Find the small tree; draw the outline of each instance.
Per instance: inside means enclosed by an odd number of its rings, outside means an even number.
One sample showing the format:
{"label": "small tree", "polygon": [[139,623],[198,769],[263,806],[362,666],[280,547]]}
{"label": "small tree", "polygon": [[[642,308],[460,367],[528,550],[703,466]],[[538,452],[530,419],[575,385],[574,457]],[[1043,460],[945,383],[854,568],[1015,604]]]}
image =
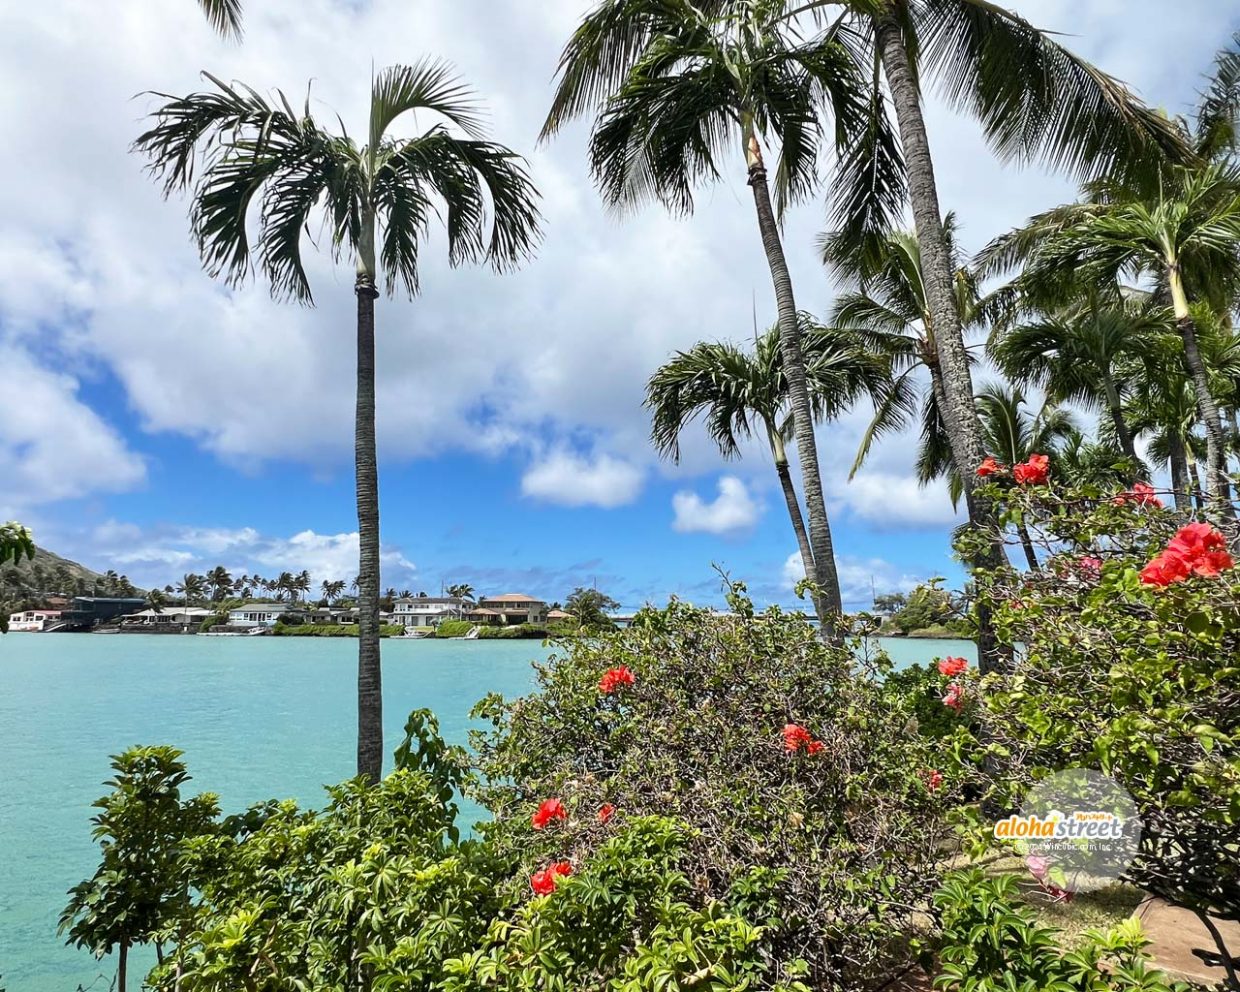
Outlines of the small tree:
{"label": "small tree", "polygon": [[111,759],[115,777],[106,783],[113,791],[92,804],[101,811],[93,818],[93,837],[101,843],[101,861],[94,875],[69,890],[70,899],[60,919],[60,932],[68,931],[68,943],[91,951],[99,958],[118,949],[117,990],[125,992],[129,947],[156,942],[157,954],[163,959],[158,933],[190,910],[189,886],[180,859],[182,842],[211,831],[219,810],[215,795],[207,793],[182,801],[181,787],[189,778],[179,750],[166,746],[132,748]]}
{"label": "small tree", "polygon": [[619,609],[619,602],[596,589],[579,587],[570,594],[565,603],[564,611],[574,615],[582,628],[613,629],[614,623],[606,611]]}

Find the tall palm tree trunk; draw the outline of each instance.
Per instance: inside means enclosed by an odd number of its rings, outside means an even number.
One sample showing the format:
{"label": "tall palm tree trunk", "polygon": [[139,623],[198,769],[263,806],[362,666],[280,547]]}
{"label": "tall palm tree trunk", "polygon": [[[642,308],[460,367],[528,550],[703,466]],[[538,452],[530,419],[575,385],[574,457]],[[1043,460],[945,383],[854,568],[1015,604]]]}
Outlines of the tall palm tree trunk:
{"label": "tall palm tree trunk", "polygon": [[374,303],[378,295],[372,276],[359,273],[355,287],[357,302],[357,389],[355,434],[356,494],[359,528],[358,620],[359,628],[357,773],[375,782],[381,777],[383,756],[382,699],[379,617],[380,554],[377,461],[375,434],[375,358]]}
{"label": "tall palm tree trunk", "polygon": [[[1007,560],[992,516],[975,497],[976,470],[986,455],[974,401],[973,385],[955,296],[949,249],[942,225],[942,215],[918,87],[894,8],[890,4],[885,13],[875,19],[876,38],[884,71],[892,95],[908,176],[908,185],[920,251],[928,306],[934,322],[934,338],[946,402],[942,414],[957,471],[961,479],[971,526],[993,534],[987,550],[971,563],[975,568],[1000,568]],[[1004,667],[1005,660],[995,634],[988,606],[978,603],[978,638],[979,668],[984,673]]]}
{"label": "tall palm tree trunk", "polygon": [[1134,443],[1123,414],[1122,403],[1119,392],[1109,371],[1104,370],[1103,381],[1103,388],[1109,412],[1121,449],[1127,458],[1134,463],[1134,472],[1137,461],[1137,456]]}
{"label": "tall palm tree trunk", "polygon": [[809,523],[809,537],[814,567],[813,579],[819,585],[824,603],[831,616],[822,620],[823,634],[833,640],[839,635],[836,619],[842,612],[842,600],[818,462],[812,414],[801,347],[794,293],[770,196],[766,172],[756,138],[750,133],[747,144],[749,171],[748,182],[753,192],[759,227],[775,290],[780,332],[780,349],[788,387]]}
{"label": "tall palm tree trunk", "polygon": [[[792,479],[782,439],[774,429],[768,425],[768,434],[773,458],[795,535],[797,539],[805,576],[814,577],[817,573],[813,554],[797,495]],[[816,593],[813,598],[815,608],[820,624],[825,625],[831,622],[830,611],[820,594]]]}
{"label": "tall palm tree trunk", "polygon": [[1195,322],[1191,315],[1177,261],[1171,260],[1168,265],[1169,284],[1177,326],[1183,345],[1186,365],[1194,386],[1198,407],[1205,430],[1207,448],[1206,481],[1209,498],[1223,514],[1234,517],[1234,510],[1230,502],[1230,487],[1227,480],[1226,439],[1218,406],[1211,391],[1207,372],[1198,346]]}
{"label": "tall palm tree trunk", "polygon": [[1184,442],[1178,432],[1168,428],[1169,450],[1168,455],[1174,504],[1177,511],[1190,512],[1193,506],[1189,477],[1187,453]]}

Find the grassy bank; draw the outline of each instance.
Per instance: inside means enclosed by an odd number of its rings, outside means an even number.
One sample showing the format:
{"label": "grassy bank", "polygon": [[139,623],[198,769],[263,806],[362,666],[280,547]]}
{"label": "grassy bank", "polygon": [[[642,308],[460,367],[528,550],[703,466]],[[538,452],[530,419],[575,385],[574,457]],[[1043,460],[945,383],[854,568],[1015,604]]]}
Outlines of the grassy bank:
{"label": "grassy bank", "polygon": [[[272,632],[277,636],[330,637],[358,637],[358,624],[342,625],[334,625],[320,624],[294,625],[276,624]],[[394,637],[403,635],[404,629],[401,625],[393,625],[385,624],[380,627],[380,637]]]}

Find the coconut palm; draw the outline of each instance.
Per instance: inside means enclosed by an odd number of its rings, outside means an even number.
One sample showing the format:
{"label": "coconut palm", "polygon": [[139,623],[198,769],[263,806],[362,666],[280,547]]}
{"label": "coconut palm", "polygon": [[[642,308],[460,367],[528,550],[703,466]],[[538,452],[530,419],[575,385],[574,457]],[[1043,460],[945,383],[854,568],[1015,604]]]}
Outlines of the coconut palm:
{"label": "coconut palm", "polygon": [[[649,378],[646,405],[652,414],[652,442],[663,456],[679,461],[681,432],[695,419],[704,416],[708,432],[726,459],[739,457],[742,441],[756,432],[766,437],[796,537],[807,577],[818,575],[811,536],[807,533],[789,467],[785,441],[791,435],[790,386],[783,357],[781,328],[777,325],[756,339],[752,352],[727,343],[701,343],[676,355]],[[798,314],[812,413],[816,420],[834,420],[865,393],[881,403],[890,381],[890,366],[886,358],[865,350],[855,336],[817,324],[809,314]],[[824,630],[830,630],[842,608],[839,586],[823,587],[815,597],[815,608]]]}
{"label": "coconut palm", "polygon": [[1147,362],[1147,374],[1136,380],[1130,396],[1125,401],[1125,417],[1136,435],[1143,438],[1149,460],[1157,467],[1167,466],[1170,474],[1173,497],[1177,509],[1185,512],[1192,511],[1194,500],[1201,506],[1201,484],[1198,462],[1204,443],[1196,432],[1199,422],[1199,410],[1192,384],[1182,369],[1172,362],[1159,363],[1152,359]]}
{"label": "coconut palm", "polygon": [[[1008,466],[1027,460],[1033,454],[1054,455],[1078,427],[1069,411],[1047,402],[1037,414],[1031,414],[1026,407],[1026,396],[1019,386],[989,384],[982,388],[975,399],[975,406],[984,434],[988,454]],[[916,467],[918,481],[924,486],[937,479],[946,478],[953,503],[957,505],[965,490],[965,483],[957,469],[950,444],[944,430],[923,434]],[[1016,527],[1030,568],[1037,570],[1039,565],[1029,532],[1022,521]]]}
{"label": "coconut palm", "polygon": [[448,586],[446,590],[449,596],[467,601],[473,601],[474,589],[469,583],[459,583]]}
{"label": "coconut palm", "polygon": [[200,7],[212,26],[221,36],[239,38],[241,34],[241,26],[242,6],[239,0],[199,0]]}
{"label": "coconut palm", "polygon": [[1240,168],[1217,164],[1195,169],[1174,169],[1156,193],[1148,195],[1138,187],[1106,182],[1087,188],[1085,200],[1032,218],[1025,227],[993,242],[981,254],[988,271],[997,271],[1021,262],[1026,266],[1021,278],[1036,286],[1071,276],[1105,285],[1124,275],[1153,277],[1170,300],[1172,315],[1182,343],[1183,360],[1194,388],[1207,443],[1207,485],[1211,497],[1221,512],[1230,512],[1226,467],[1227,439],[1199,340],[1197,305],[1218,312],[1229,306],[1240,284]]}
{"label": "coconut palm", "polygon": [[[838,296],[829,318],[830,324],[858,333],[869,346],[890,357],[895,378],[867,428],[850,473],[851,479],[866,460],[874,442],[885,434],[903,429],[920,406],[920,420],[937,434],[946,434],[942,412],[948,400],[922,264],[921,245],[914,231],[895,231],[875,240],[866,252],[857,252],[846,232],[837,232],[820,239],[823,262],[846,289]],[[994,302],[983,297],[956,244],[956,222],[953,214],[948,214],[942,225],[951,255],[957,310],[967,331],[984,325]],[[922,374],[928,376],[930,389],[922,389]]]}
{"label": "coconut palm", "polygon": [[202,576],[192,573],[187,573],[175,587],[176,593],[183,597],[184,603],[187,607],[201,599],[205,591],[205,583]]}
{"label": "coconut palm", "polygon": [[1080,430],[1074,429],[1068,432],[1056,454],[1055,467],[1057,477],[1072,486],[1089,486],[1104,491],[1112,491],[1123,488],[1132,482],[1131,463],[1126,453],[1108,439],[1093,439]]}
{"label": "coconut palm", "polygon": [[223,600],[232,588],[233,582],[231,574],[222,566],[217,566],[204,576],[206,584],[212,591],[212,600]]}
{"label": "coconut palm", "polygon": [[[779,217],[786,206],[806,198],[816,188],[825,143],[834,142],[848,185],[866,190],[843,207],[848,227],[883,228],[902,204],[903,190],[898,149],[884,114],[875,114],[867,100],[868,69],[830,28],[815,29],[792,16],[797,0],[702,0],[697,5],[656,0],[604,0],[581,23],[560,57],[558,87],[542,135],[548,138],[576,116],[597,114],[589,150],[592,173],[606,203],[627,209],[653,198],[678,215],[692,212],[696,184],[721,178],[730,163],[743,161],[777,304],[781,348],[805,496],[816,581],[830,602],[839,601],[838,577],[824,498],[795,296],[781,240]],[[777,149],[773,203],[765,155]]]}
{"label": "coconut palm", "polygon": [[1168,329],[1160,313],[1135,300],[1129,302],[1115,292],[1107,302],[1095,291],[1086,291],[1076,302],[1041,313],[1030,314],[1031,318],[997,330],[989,342],[990,355],[1008,379],[1021,385],[1038,387],[1054,403],[1077,403],[1103,411],[1110,419],[1110,425],[1123,457],[1129,460],[1132,478],[1142,473],[1131,431],[1123,415],[1123,395],[1127,387],[1123,365],[1137,365]]}
{"label": "coconut palm", "polygon": [[[357,391],[355,430],[356,489],[360,539],[359,578],[358,771],[374,780],[380,775],[383,757],[379,619],[379,518],[375,435],[375,366],[374,305],[381,276],[390,295],[399,287],[411,298],[419,291],[419,251],[442,204],[449,263],[485,262],[502,271],[530,257],[538,237],[537,195],[520,160],[506,148],[484,139],[479,108],[470,90],[443,63],[427,60],[412,66],[391,66],[373,80],[366,144],[360,146],[348,133],[328,131],[306,108],[299,115],[282,93],[274,101],[243,85],[230,86],[208,75],[214,89],[180,98],[171,97],[155,112],[155,125],[135,143],[168,194],[193,187],[191,225],[208,272],[235,284],[244,280],[258,262],[274,296],[311,303],[311,291],[302,260],[302,239],[313,214],[323,217],[336,258],[346,257],[355,264]],[[419,112],[437,120],[413,139],[397,138],[393,126]],[[247,233],[249,207],[257,201],[258,238],[252,246]]]}

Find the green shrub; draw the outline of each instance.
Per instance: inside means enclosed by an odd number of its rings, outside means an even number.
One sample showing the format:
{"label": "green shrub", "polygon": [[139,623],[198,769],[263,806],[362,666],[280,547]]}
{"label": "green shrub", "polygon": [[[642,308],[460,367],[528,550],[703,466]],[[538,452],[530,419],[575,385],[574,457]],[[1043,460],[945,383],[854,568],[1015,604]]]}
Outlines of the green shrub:
{"label": "green shrub", "polygon": [[[748,601],[737,593],[731,598],[738,616],[722,617],[675,602],[666,611],[647,611],[626,631],[564,642],[563,654],[538,669],[539,691],[513,703],[491,696],[474,711],[495,729],[474,739],[484,780],[476,797],[496,814],[484,836],[531,872],[562,857],[584,864],[608,837],[609,828],[597,821],[600,807],[611,803],[623,817],[664,816],[692,826],[679,869],[693,882],[689,903],[699,911],[721,902],[756,871],[770,881],[780,922],[763,937],[773,960],[794,961],[805,947],[815,948],[807,981],[812,985],[850,987],[888,971],[916,929],[916,911],[938,884],[938,867],[950,836],[945,820],[951,778],[936,792],[927,787],[929,771],[950,758],[932,749],[903,709],[888,704],[877,681],[857,675],[850,651],[826,645],[804,617],[771,610],[755,617]],[[569,818],[552,829],[534,831],[530,816],[547,796],[561,798]],[[822,744],[815,754],[787,752],[782,732],[787,724],[798,724]],[[621,665],[633,673],[635,682],[607,695],[599,686],[604,673]]]}
{"label": "green shrub", "polygon": [[1050,772],[1075,767],[1098,768],[1118,781],[1136,800],[1144,828],[1140,851],[1127,876],[1141,887],[1199,911],[1240,918],[1240,628],[1240,571],[1232,568],[1162,586],[1141,581],[1141,571],[1162,552],[1188,519],[1175,512],[1092,491],[1068,492],[1039,486],[1032,490],[999,492],[1000,508],[1009,521],[1019,515],[1039,537],[1045,560],[1041,572],[1002,571],[978,577],[978,594],[993,605],[1002,640],[1019,647],[1012,670],[989,677],[979,691],[983,705],[978,708],[995,805],[1014,807],[1027,787]]}
{"label": "green shrub", "polygon": [[206,632],[221,624],[225,624],[229,621],[227,614],[220,614],[218,613],[207,617],[200,623],[199,632]]}
{"label": "green shrub", "polygon": [[[330,637],[359,637],[359,628],[358,624],[317,624],[287,625],[278,621],[271,631],[277,636]],[[382,624],[380,628],[380,637],[392,637],[403,636],[405,628],[398,624]]]}
{"label": "green shrub", "polygon": [[1169,980],[1163,973],[1150,969],[1139,922],[1131,918],[1107,933],[1088,931],[1079,947],[1065,952],[1058,931],[1039,925],[1032,910],[1018,901],[1017,883],[1011,875],[988,877],[975,867],[950,876],[933,899],[942,922],[938,945],[939,973],[934,987],[970,992],[1173,992],[1189,992],[1189,986]]}

